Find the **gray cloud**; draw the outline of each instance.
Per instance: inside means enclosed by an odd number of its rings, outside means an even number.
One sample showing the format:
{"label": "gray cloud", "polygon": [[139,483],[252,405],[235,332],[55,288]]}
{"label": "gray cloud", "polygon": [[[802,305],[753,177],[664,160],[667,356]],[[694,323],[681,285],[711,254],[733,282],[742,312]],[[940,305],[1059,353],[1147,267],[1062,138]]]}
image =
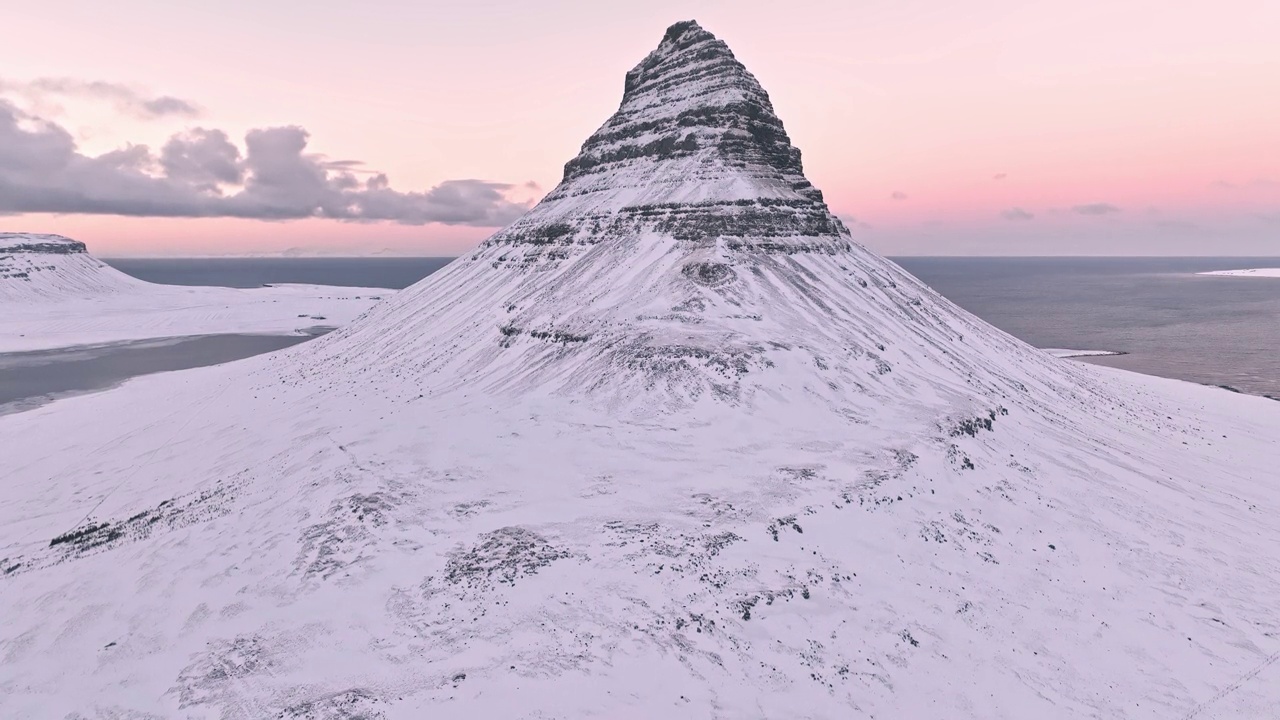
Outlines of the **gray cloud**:
{"label": "gray cloud", "polygon": [[873,227],[864,221],[860,220],[854,216],[847,214],[838,214],[835,216],[848,227],[854,227],[865,230],[869,230]]}
{"label": "gray cloud", "polygon": [[245,137],[243,153],[222,130],[197,128],[170,138],[156,155],[147,146],[136,145],[95,156],[80,153],[70,133],[55,123],[30,115],[0,99],[0,213],[67,213],[178,217],[230,217],[278,220],[317,217],[354,221],[388,220],[408,224],[439,223],[491,227],[504,225],[526,211],[528,205],[507,199],[511,185],[472,179],[446,181],[425,192],[394,191],[385,175],[375,173],[363,180],[355,175],[356,161],[331,161],[306,152],[309,136],[303,128],[294,126],[250,130]]}
{"label": "gray cloud", "polygon": [[1267,189],[1280,187],[1280,183],[1268,178],[1255,178],[1244,184],[1233,183],[1223,180],[1217,180],[1210,183],[1210,187],[1221,190],[1232,191],[1255,189]]}
{"label": "gray cloud", "polygon": [[903,192],[899,191],[895,191],[889,196],[894,200],[905,200],[908,196]]}
{"label": "gray cloud", "polygon": [[99,81],[87,81],[68,78],[39,78],[29,81],[16,81],[0,79],[0,92],[14,93],[37,101],[48,96],[72,96],[87,97],[112,103],[119,111],[145,118],[155,118],[167,116],[195,117],[200,114],[199,108],[192,102],[168,95],[154,96],[124,84]]}
{"label": "gray cloud", "polygon": [[1001,172],[993,175],[992,179],[998,181],[1007,178],[1007,173]]}
{"label": "gray cloud", "polygon": [[1072,209],[1075,213],[1083,215],[1104,215],[1114,213],[1121,212],[1121,208],[1111,204],[1100,202],[1073,206]]}
{"label": "gray cloud", "polygon": [[1001,217],[1006,220],[1015,221],[1026,221],[1034,218],[1035,215],[1018,207],[1014,207],[1001,213]]}

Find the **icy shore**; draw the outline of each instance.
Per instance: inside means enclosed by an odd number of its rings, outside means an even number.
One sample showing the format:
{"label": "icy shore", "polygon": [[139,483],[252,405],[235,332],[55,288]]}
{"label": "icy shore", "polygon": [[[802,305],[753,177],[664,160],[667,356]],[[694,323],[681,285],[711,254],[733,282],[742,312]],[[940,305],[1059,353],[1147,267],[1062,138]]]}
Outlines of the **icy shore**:
{"label": "icy shore", "polygon": [[337,327],[350,322],[394,290],[307,285],[278,285],[251,289],[160,285],[144,282],[116,270],[87,253],[83,244],[60,236],[0,232],[0,352],[16,352],[159,338],[219,334],[299,334],[317,326]]}
{"label": "icy shore", "polygon": [[1252,268],[1250,269],[1243,269],[1201,272],[1197,275],[1216,276],[1245,277],[1257,277],[1280,278],[1280,268]]}

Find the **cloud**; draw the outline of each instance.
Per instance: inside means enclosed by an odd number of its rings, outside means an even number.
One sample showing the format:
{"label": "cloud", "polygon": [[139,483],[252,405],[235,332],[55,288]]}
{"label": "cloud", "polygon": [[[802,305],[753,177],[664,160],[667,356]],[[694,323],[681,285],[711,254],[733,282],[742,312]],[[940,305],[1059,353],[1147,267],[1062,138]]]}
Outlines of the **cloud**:
{"label": "cloud", "polygon": [[277,220],[318,217],[352,221],[385,220],[408,224],[438,223],[490,227],[506,225],[529,207],[506,197],[512,185],[472,179],[450,180],[424,192],[403,192],[392,189],[386,176],[375,172],[363,180],[353,172],[360,162],[330,160],[306,152],[310,136],[302,127],[290,126],[249,130],[242,151],[222,130],[198,128],[170,137],[156,156],[146,145],[133,145],[94,157],[80,153],[70,133],[58,124],[26,113],[0,99],[0,213],[56,213],[172,217],[229,217]]}
{"label": "cloud", "polygon": [[997,181],[1002,180],[1008,177],[1008,173],[1000,172],[993,175],[992,179]]}
{"label": "cloud", "polygon": [[1123,211],[1118,207],[1108,203],[1099,202],[1097,203],[1086,204],[1073,206],[1072,209],[1075,213],[1083,215],[1104,215]]}
{"label": "cloud", "polygon": [[1193,231],[1200,230],[1201,226],[1195,223],[1183,220],[1162,220],[1155,223],[1156,226],[1165,229],[1179,231]]}
{"label": "cloud", "polygon": [[836,217],[848,227],[852,228],[854,227],[865,230],[873,229],[871,225],[853,216],[848,214],[837,214]]}
{"label": "cloud", "polygon": [[899,191],[895,191],[889,196],[894,200],[898,200],[898,201],[907,199],[908,195],[903,192]]}
{"label": "cloud", "polygon": [[68,78],[39,78],[29,81],[16,81],[0,79],[0,93],[13,93],[34,101],[41,101],[50,96],[86,97],[111,103],[122,112],[144,118],[156,118],[170,116],[195,117],[200,114],[200,109],[193,102],[167,95],[154,96],[124,84],[101,81],[87,81]]}
{"label": "cloud", "polygon": [[1014,207],[1001,213],[1001,217],[1006,220],[1015,221],[1026,221],[1034,218],[1035,215],[1018,207]]}
{"label": "cloud", "polygon": [[1263,189],[1268,189],[1280,187],[1280,182],[1275,181],[1268,178],[1254,178],[1246,183],[1240,184],[1222,180],[1216,180],[1208,184],[1211,188],[1228,191],[1233,191]]}

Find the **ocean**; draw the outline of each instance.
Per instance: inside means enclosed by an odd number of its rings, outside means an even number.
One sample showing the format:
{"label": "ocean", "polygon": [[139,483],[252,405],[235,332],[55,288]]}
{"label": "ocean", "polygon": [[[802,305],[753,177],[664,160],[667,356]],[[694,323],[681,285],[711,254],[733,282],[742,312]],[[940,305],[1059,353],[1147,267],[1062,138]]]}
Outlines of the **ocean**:
{"label": "ocean", "polygon": [[[955,303],[1014,336],[1038,347],[1117,351],[1124,355],[1080,359],[1088,362],[1280,398],[1280,279],[1196,276],[1209,270],[1280,266],[1280,258],[1057,258],[899,257],[895,261]],[[228,361],[298,342],[296,337],[275,342],[238,336],[174,343],[132,344],[58,356],[57,352],[0,358],[0,402],[0,411],[11,411],[67,393],[107,387],[134,375]],[[450,258],[228,258],[224,259],[107,259],[113,267],[147,281],[170,284],[253,287],[265,284],[305,283],[402,289],[448,264]]]}

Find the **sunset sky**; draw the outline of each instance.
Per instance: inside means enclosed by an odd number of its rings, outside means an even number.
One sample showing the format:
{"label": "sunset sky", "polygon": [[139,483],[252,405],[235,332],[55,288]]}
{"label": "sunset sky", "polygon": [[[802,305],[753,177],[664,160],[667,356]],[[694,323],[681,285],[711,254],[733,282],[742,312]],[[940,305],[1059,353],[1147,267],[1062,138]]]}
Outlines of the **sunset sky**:
{"label": "sunset sky", "polygon": [[[668,24],[691,17],[725,41],[767,89],[813,180],[859,241],[884,254],[1100,255],[1280,255],[1280,3],[1275,0],[1081,0],[1077,2],[909,0],[607,3],[596,1],[223,0],[218,2],[44,0],[6,4],[0,56],[0,230],[56,232],[83,240],[100,255],[186,255],[297,252],[309,253],[451,255],[467,250],[556,184],[563,164],[619,104],[625,72],[656,46]],[[309,187],[375,198],[378,219],[291,219]],[[205,203],[191,190],[216,181],[226,194],[271,173],[297,186],[297,195],[247,191],[241,202]]]}

